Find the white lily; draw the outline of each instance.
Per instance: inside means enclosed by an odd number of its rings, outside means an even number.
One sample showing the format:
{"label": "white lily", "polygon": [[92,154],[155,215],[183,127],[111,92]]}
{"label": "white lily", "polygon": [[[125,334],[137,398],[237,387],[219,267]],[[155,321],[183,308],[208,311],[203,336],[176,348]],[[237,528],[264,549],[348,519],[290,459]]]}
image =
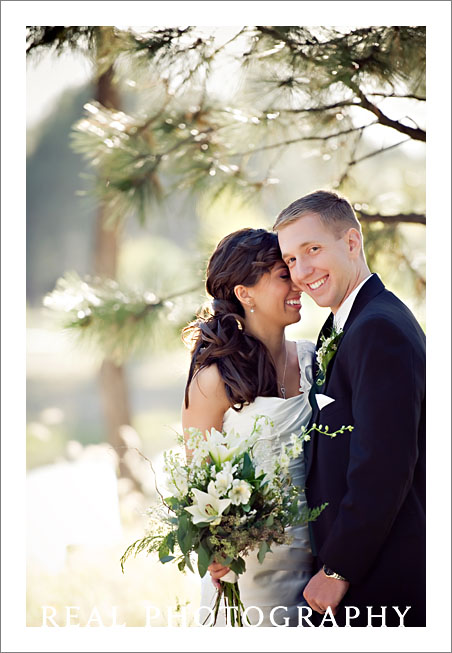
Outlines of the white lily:
{"label": "white lily", "polygon": [[204,492],[194,488],[192,491],[195,497],[195,501],[193,505],[185,508],[186,511],[192,514],[194,524],[205,522],[217,525],[221,522],[221,514],[227,509],[231,503],[231,499],[220,499],[214,485],[213,481],[209,481],[208,492]]}
{"label": "white lily", "polygon": [[210,435],[207,440],[207,445],[208,453],[215,464],[220,465],[225,462],[233,459],[237,455],[239,448],[234,441],[235,446],[231,446],[231,440],[234,438],[226,437],[216,429],[212,428],[210,432]]}
{"label": "white lily", "polygon": [[238,448],[237,447],[229,449],[224,445],[210,445],[208,449],[210,456],[215,463],[219,465],[226,461],[233,459],[238,452]]}

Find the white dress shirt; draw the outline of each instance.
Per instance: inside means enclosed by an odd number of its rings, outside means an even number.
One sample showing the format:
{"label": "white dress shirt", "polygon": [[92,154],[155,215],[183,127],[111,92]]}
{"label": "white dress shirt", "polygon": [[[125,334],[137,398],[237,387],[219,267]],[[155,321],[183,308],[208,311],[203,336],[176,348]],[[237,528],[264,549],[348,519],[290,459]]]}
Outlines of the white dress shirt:
{"label": "white dress shirt", "polygon": [[334,316],[333,325],[336,330],[342,330],[347,320],[357,295],[362,287],[368,280],[372,275],[371,273],[367,278],[362,281],[348,296],[344,301],[339,308],[337,312]]}

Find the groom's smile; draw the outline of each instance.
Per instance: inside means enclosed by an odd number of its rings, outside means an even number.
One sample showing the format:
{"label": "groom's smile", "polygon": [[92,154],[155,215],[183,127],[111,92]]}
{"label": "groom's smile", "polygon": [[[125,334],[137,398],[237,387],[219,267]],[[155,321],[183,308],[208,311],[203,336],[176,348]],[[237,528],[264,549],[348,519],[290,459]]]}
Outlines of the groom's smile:
{"label": "groom's smile", "polygon": [[328,278],[328,274],[317,281],[305,284],[309,287],[310,290],[314,291],[324,285]]}

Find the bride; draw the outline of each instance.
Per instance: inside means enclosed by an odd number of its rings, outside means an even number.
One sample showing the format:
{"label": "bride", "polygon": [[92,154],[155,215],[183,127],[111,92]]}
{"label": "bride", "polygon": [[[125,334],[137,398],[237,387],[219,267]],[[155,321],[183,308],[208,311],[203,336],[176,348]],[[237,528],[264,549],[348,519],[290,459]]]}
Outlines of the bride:
{"label": "bride", "polygon": [[[312,378],[312,363],[315,346],[308,340],[288,341],[285,337],[285,327],[300,320],[300,292],[294,289],[287,267],[282,260],[276,235],[263,229],[245,228],[226,236],[218,245],[208,263],[206,289],[212,299],[212,310],[184,329],[184,338],[192,341],[192,355],[182,413],[182,423],[185,435],[188,428],[228,430],[233,428],[240,433],[250,432],[256,415],[267,415],[274,422],[273,437],[266,455],[276,455],[282,444],[289,442],[292,433],[299,433],[302,426],[307,426],[311,415],[308,396]],[[274,545],[260,565],[255,551],[246,558],[246,570],[239,580],[241,596],[251,623],[271,626],[270,611],[278,606],[283,606],[274,612],[273,621],[279,625],[298,626],[298,606],[305,605],[303,590],[311,576],[312,557],[307,526],[300,526],[289,529],[294,541],[289,545]],[[209,568],[211,574],[202,579],[201,606],[212,607],[218,582],[229,570],[214,562]],[[293,483],[304,488],[304,463],[302,455],[291,462],[290,471]],[[216,625],[225,625],[224,617],[219,614]],[[260,613],[249,606],[260,608],[264,617],[260,624]]]}

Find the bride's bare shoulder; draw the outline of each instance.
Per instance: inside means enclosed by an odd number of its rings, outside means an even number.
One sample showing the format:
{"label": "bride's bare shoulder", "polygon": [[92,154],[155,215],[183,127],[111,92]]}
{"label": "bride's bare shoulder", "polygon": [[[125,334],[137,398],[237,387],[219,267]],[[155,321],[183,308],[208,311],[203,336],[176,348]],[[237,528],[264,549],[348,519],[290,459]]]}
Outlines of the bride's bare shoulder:
{"label": "bride's bare shoulder", "polygon": [[188,405],[184,404],[182,410],[182,420],[184,431],[187,427],[194,426],[202,431],[214,427],[221,431],[225,412],[230,407],[230,403],[227,397],[223,380],[216,365],[212,363],[209,367],[203,368],[196,373],[191,381],[188,393]]}
{"label": "bride's bare shoulder", "polygon": [[212,364],[207,367],[200,369],[194,376],[191,382],[189,390],[189,403],[204,404],[207,402],[212,402],[226,410],[230,405],[226,392],[224,382],[216,364]]}
{"label": "bride's bare shoulder", "polygon": [[216,364],[212,364],[201,369],[194,375],[191,385],[197,388],[200,393],[206,396],[226,396],[223,380]]}

